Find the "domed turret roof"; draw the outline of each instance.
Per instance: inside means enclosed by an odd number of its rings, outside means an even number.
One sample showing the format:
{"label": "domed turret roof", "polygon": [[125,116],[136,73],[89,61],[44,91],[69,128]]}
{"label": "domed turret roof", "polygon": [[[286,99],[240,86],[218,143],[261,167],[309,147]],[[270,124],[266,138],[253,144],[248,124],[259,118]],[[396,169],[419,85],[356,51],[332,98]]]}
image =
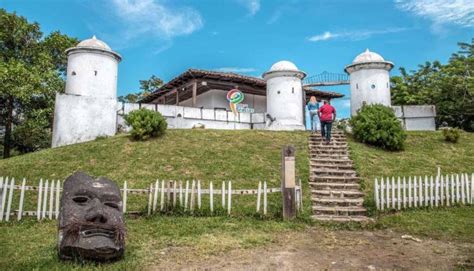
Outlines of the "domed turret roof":
{"label": "domed turret roof", "polygon": [[298,69],[296,66],[296,65],[289,61],[284,60],[275,63],[272,65],[269,71],[298,71]]}
{"label": "domed turret roof", "polygon": [[80,47],[95,48],[110,51],[112,51],[110,47],[104,42],[96,38],[95,34],[92,38],[81,41],[76,47]]}
{"label": "domed turret roof", "polygon": [[366,49],[366,51],[360,54],[354,59],[352,63],[354,64],[358,63],[373,62],[379,62],[384,61],[383,57],[380,55],[374,52],[369,51],[369,49]]}

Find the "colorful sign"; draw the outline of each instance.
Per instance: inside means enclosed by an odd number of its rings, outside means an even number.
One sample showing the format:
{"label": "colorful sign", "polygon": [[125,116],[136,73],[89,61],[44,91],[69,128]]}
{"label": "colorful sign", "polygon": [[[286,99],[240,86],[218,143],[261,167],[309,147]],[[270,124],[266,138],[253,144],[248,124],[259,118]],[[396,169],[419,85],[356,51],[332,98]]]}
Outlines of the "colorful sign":
{"label": "colorful sign", "polygon": [[244,95],[240,90],[236,89],[231,89],[227,94],[227,100],[229,101],[230,107],[233,113],[236,114],[237,112],[236,105],[241,103],[244,99]]}
{"label": "colorful sign", "polygon": [[248,104],[243,104],[241,103],[236,106],[237,111],[240,113],[253,113],[255,112],[254,108],[249,107]]}

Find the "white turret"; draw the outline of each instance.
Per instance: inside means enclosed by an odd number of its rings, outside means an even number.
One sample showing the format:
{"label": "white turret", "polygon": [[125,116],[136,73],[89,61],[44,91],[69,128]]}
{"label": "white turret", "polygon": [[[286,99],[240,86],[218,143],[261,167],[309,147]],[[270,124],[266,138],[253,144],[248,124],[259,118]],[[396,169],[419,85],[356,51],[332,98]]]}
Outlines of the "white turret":
{"label": "white turret", "polygon": [[304,130],[304,100],[302,86],[302,79],[307,75],[303,72],[298,70],[298,68],[292,63],[288,61],[280,61],[274,64],[273,64],[269,71],[265,72],[262,76],[267,83],[266,89],[267,99],[267,112],[273,120],[268,123],[268,129],[275,130]]}
{"label": "white turret", "polygon": [[390,83],[390,77],[389,73],[394,65],[392,62],[386,61],[378,54],[367,50],[356,57],[351,64],[345,67],[345,72],[350,75],[351,95],[351,114],[352,116],[356,115],[357,110],[361,108],[363,104],[382,104],[387,106],[391,106]]}
{"label": "white turret", "polygon": [[121,60],[121,56],[112,50],[107,44],[93,36],[92,38],[81,42],[75,47],[66,50],[68,58],[66,87],[65,94],[56,94],[55,112],[53,128],[53,137],[52,146],[54,147],[82,142],[92,140],[99,136],[112,136],[116,133],[117,83],[118,64]]}

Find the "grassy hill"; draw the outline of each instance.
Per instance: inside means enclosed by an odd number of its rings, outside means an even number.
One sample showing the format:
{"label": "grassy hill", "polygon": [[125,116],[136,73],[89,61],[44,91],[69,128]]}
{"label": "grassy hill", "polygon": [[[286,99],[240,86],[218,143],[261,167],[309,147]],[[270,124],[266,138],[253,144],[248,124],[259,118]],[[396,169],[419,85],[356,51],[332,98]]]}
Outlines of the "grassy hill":
{"label": "grassy hill", "polygon": [[[325,231],[340,228],[317,225],[307,220],[309,214],[308,163],[307,133],[302,132],[179,130],[169,130],[164,137],[144,142],[130,141],[126,134],[91,142],[37,152],[0,161],[0,176],[13,176],[18,179],[25,177],[32,182],[37,182],[39,178],[62,179],[78,169],[97,176],[106,176],[122,184],[126,179],[132,188],[145,188],[156,179],[178,180],[195,179],[219,181],[232,180],[234,188],[256,188],[258,180],[267,180],[270,187],[279,187],[280,153],[282,145],[293,144],[297,150],[297,174],[304,182],[306,194],[305,212],[301,219],[291,222],[283,222],[278,218],[281,205],[278,194],[270,198],[269,216],[265,218],[254,214],[254,199],[235,197],[233,217],[221,216],[192,217],[184,215],[168,216],[158,215],[127,220],[128,236],[125,260],[105,267],[88,265],[89,268],[117,270],[138,268],[159,261],[169,247],[178,248],[193,248],[193,254],[185,257],[204,257],[225,252],[232,249],[260,246],[273,242],[281,232],[301,230],[309,226],[323,227]],[[474,134],[463,133],[459,144],[444,143],[439,132],[409,133],[405,151],[392,153],[374,148],[349,140],[350,150],[358,171],[365,180],[368,205],[372,204],[372,182],[375,177],[391,175],[432,174],[436,172],[436,166],[441,166],[443,173],[460,172],[474,172]],[[81,265],[58,262],[56,255],[56,221],[45,221],[38,223],[30,218],[20,222],[0,223],[0,269],[78,269]],[[392,228],[403,233],[417,234],[440,239],[472,242],[474,234],[474,207],[460,207],[447,209],[423,209],[377,216],[378,222],[370,227]],[[146,199],[134,196],[130,198],[133,209],[144,208]],[[35,198],[31,198],[26,208],[34,210]]]}

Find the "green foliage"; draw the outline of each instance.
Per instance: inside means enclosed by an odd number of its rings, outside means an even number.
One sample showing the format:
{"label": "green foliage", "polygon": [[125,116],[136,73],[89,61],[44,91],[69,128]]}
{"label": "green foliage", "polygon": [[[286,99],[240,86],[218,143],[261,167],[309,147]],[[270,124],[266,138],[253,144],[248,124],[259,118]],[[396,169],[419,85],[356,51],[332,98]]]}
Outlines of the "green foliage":
{"label": "green foliage", "polygon": [[163,82],[161,79],[154,75],[153,75],[147,80],[141,80],[139,81],[140,85],[140,89],[142,90],[144,94],[148,94],[155,91],[160,88],[163,84]]}
{"label": "green foliage", "polygon": [[345,119],[347,118],[343,119],[337,120],[336,121],[335,125],[337,129],[344,131],[346,131],[347,128],[349,123],[349,119]]}
{"label": "green foliage", "polygon": [[[0,126],[5,126],[3,157],[10,157],[11,147],[18,147],[20,152],[36,150],[48,146],[44,144],[47,133],[45,137],[38,135],[41,129],[50,129],[52,125],[55,93],[64,91],[64,78],[66,67],[66,57],[64,50],[77,44],[77,39],[69,37],[56,31],[44,37],[38,23],[29,23],[26,18],[19,16],[14,13],[8,13],[5,9],[0,9],[0,62]],[[34,142],[37,138],[41,142]],[[31,127],[32,131],[28,131]],[[17,129],[16,133],[13,129]]]}
{"label": "green foliage", "polygon": [[391,78],[392,88],[392,103],[396,105],[415,105],[432,104],[436,106],[437,114],[437,126],[446,121],[451,127],[458,127],[468,131],[474,131],[474,39],[469,43],[459,43],[460,51],[453,54],[449,60],[448,64],[444,65],[437,61],[432,63],[428,62],[419,66],[418,70],[408,73],[404,68],[400,68],[401,76],[395,76]]}
{"label": "green foliage", "polygon": [[143,108],[133,111],[125,117],[126,123],[132,127],[131,134],[134,139],[139,140],[145,140],[149,138],[154,137],[162,136],[167,128],[167,123],[164,117],[158,112]]}
{"label": "green foliage", "polygon": [[457,143],[460,137],[460,129],[454,128],[445,128],[441,131],[443,131],[443,135],[445,139],[445,141],[455,143]]}
{"label": "green foliage", "polygon": [[34,117],[33,114],[28,118],[23,121],[16,126],[13,131],[13,138],[14,146],[20,153],[24,153],[36,151],[41,149],[48,148],[51,144],[51,130],[49,126],[49,122],[45,112],[35,111]]}
{"label": "green foliage", "polygon": [[365,105],[358,111],[357,115],[350,120],[354,137],[358,141],[383,148],[389,150],[399,150],[403,149],[403,145],[406,138],[406,134],[391,108],[381,105]]}
{"label": "green foliage", "polygon": [[154,75],[153,75],[147,80],[140,80],[140,87],[141,91],[139,92],[134,93],[130,93],[124,96],[119,96],[118,99],[120,102],[131,103],[137,103],[141,100],[149,95],[153,92],[160,88],[163,84],[163,82],[161,79]]}

